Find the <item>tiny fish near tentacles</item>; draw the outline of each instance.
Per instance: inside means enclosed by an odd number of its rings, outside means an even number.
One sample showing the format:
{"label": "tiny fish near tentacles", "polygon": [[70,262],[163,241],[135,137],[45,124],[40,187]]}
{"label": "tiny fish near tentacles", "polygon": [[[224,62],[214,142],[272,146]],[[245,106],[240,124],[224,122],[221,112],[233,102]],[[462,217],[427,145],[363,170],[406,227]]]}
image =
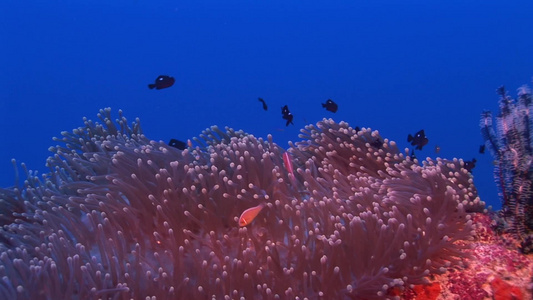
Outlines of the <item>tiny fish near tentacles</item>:
{"label": "tiny fish near tentacles", "polygon": [[187,145],[185,142],[175,139],[171,139],[168,144],[168,145],[176,148],[182,150],[186,149]]}
{"label": "tiny fish near tentacles", "polygon": [[292,161],[290,158],[290,156],[289,152],[285,152],[283,155],[283,159],[285,167],[290,175],[294,176],[294,173]]}
{"label": "tiny fish near tentacles", "polygon": [[283,159],[285,168],[287,170],[289,179],[291,183],[295,188],[297,185],[296,179],[294,175],[294,170],[293,165],[289,152],[285,152],[283,155]]}
{"label": "tiny fish near tentacles", "polygon": [[266,204],[262,203],[257,206],[249,208],[244,211],[239,218],[238,222],[240,227],[243,227],[249,225],[256,217],[264,207],[265,205]]}
{"label": "tiny fish near tentacles", "polygon": [[473,159],[469,161],[465,161],[463,162],[463,166],[468,172],[472,173],[473,168],[474,168],[477,161],[474,157]]}

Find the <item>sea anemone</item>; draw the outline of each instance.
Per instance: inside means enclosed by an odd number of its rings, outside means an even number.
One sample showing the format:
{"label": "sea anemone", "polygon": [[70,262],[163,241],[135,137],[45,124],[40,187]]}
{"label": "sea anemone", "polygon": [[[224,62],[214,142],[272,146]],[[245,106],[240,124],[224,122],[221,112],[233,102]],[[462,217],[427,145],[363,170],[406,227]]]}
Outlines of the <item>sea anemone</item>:
{"label": "sea anemone", "polygon": [[[470,175],[460,160],[427,160],[422,165],[401,153],[394,143],[380,137],[377,131],[352,129],[347,123],[324,120],[301,131],[303,141],[291,145],[287,152],[274,143],[271,136],[266,140],[236,130],[211,127],[195,140],[196,147],[182,150],[145,138],[137,121],[130,126],[122,114],[116,122],[111,121],[110,108],[99,113],[102,124],[85,119],[85,126],[63,135],[48,162],[51,171],[40,178],[29,175],[22,188],[0,189],[0,260],[0,299],[142,299],[277,299],[372,299],[395,298],[391,290],[425,282],[428,276],[460,265],[466,240],[471,239],[473,227],[469,212],[482,210],[485,204],[479,200]],[[240,228],[237,217],[245,210],[262,203],[264,207],[249,225]]]}

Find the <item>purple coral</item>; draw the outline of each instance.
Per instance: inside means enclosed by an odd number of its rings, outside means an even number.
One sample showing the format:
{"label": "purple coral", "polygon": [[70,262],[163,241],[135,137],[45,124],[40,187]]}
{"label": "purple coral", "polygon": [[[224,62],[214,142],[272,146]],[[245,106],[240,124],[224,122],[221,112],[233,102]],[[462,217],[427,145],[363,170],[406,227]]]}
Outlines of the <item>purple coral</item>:
{"label": "purple coral", "polygon": [[[422,166],[401,154],[394,143],[382,139],[377,132],[366,129],[357,131],[346,124],[325,120],[302,131],[303,141],[289,148],[296,169],[294,176],[287,174],[282,157],[284,150],[268,139],[264,140],[227,128],[225,132],[213,126],[196,139],[196,149],[178,150],[161,142],[149,141],[142,133],[137,120],[131,128],[124,117],[113,123],[108,109],[100,112],[101,124],[85,120],[85,127],[64,134],[48,163],[51,170],[42,180],[30,176],[22,189],[0,190],[0,200],[14,211],[2,209],[0,235],[0,298],[11,299],[105,298],[122,299],[155,297],[159,299],[254,298],[272,299],[279,298],[379,299],[388,297],[390,289],[422,283],[429,274],[443,272],[459,263],[463,255],[464,241],[471,238],[473,228],[468,211],[479,211],[485,206],[478,198],[470,176],[461,161],[427,160]],[[237,219],[242,211],[263,202],[267,204],[250,226],[239,228]]]}
{"label": "purple coral", "polygon": [[504,231],[508,231],[514,234],[521,242],[521,252],[528,253],[533,251],[533,195],[532,191],[533,175],[532,169],[533,151],[533,121],[531,117],[533,101],[530,88],[525,85],[518,89],[518,99],[516,100],[510,97],[503,86],[497,90],[500,97],[500,114],[496,117],[497,127],[494,131],[492,113],[488,111],[483,112],[481,120],[481,131],[487,147],[496,160],[494,173],[497,184],[500,190],[500,195],[502,199],[502,209],[499,214],[503,221],[501,225]]}

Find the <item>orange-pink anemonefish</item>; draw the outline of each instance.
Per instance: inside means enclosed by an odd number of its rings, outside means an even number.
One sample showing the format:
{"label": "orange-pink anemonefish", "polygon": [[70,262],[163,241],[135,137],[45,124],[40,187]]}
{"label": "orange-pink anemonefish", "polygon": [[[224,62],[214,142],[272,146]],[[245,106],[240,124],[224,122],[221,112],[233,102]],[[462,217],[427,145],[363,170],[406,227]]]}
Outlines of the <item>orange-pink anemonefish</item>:
{"label": "orange-pink anemonefish", "polygon": [[239,218],[238,222],[240,227],[243,227],[249,225],[256,217],[264,207],[266,203],[262,203],[257,206],[249,208],[244,211],[243,212]]}
{"label": "orange-pink anemonefish", "polygon": [[294,176],[294,173],[292,161],[290,157],[289,152],[285,152],[284,154],[283,152],[283,159],[286,170],[287,168],[288,173]]}

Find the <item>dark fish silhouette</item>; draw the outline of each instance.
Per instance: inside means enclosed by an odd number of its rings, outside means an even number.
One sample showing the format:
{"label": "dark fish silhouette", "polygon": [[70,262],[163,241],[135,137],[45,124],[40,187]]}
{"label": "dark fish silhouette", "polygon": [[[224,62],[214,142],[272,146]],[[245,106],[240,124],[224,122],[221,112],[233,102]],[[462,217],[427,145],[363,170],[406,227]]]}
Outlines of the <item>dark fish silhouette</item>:
{"label": "dark fish silhouette", "polygon": [[178,149],[183,150],[187,148],[187,144],[185,142],[175,139],[171,139],[168,145],[174,147]]}
{"label": "dark fish silhouette", "polygon": [[485,150],[485,145],[480,145],[479,149],[479,153],[481,154],[484,154]]}
{"label": "dark fish silhouette", "polygon": [[333,100],[329,99],[328,99],[325,104],[323,102],[322,107],[329,111],[334,113],[338,110],[338,106]]}
{"label": "dark fish silhouette", "polygon": [[438,154],[439,154],[441,149],[439,145],[435,145],[435,153]]}
{"label": "dark fish silhouette", "polygon": [[268,110],[268,107],[265,101],[263,101],[265,100],[259,97],[258,99],[261,103],[262,102],[263,109],[266,111]]}
{"label": "dark fish silhouette", "polygon": [[369,144],[373,145],[372,146],[378,149],[381,149],[383,146],[384,141],[379,138],[378,138]]}
{"label": "dark fish silhouette", "polygon": [[282,106],[282,117],[285,121],[286,119],[286,126],[290,125],[288,124],[292,124],[294,125],[292,121],[293,119],[293,115],[289,110],[287,105],[286,104],[283,108]]}
{"label": "dark fish silhouette", "polygon": [[416,157],[414,149],[413,148],[409,156],[411,159],[412,160],[416,159]]}
{"label": "dark fish silhouette", "polygon": [[154,88],[158,90],[165,88],[171,87],[175,82],[175,79],[172,77],[165,75],[161,75],[157,77],[154,84],[148,84],[148,86],[150,89],[154,89]]}
{"label": "dark fish silhouette", "polygon": [[408,136],[407,141],[411,143],[412,146],[416,146],[415,149],[420,150],[422,150],[422,147],[426,145],[427,144],[429,140],[428,139],[425,135],[424,130],[419,130],[413,137],[410,133]]}
{"label": "dark fish silhouette", "polygon": [[475,163],[478,161],[474,158],[470,161],[464,161],[464,165],[463,167],[468,171],[471,173],[472,173],[472,169],[475,167]]}

